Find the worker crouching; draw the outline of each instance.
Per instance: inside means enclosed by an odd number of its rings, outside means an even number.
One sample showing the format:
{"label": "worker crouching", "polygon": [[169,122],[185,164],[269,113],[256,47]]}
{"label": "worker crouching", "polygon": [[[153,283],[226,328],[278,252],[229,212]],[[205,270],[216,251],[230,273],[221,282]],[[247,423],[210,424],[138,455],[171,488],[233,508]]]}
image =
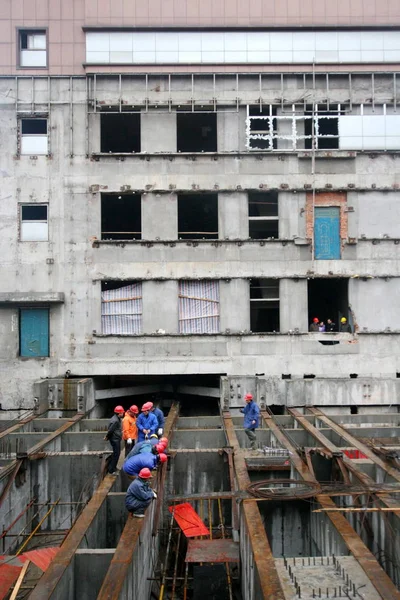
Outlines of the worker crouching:
{"label": "worker crouching", "polygon": [[150,480],[152,477],[151,472],[149,468],[142,468],[138,474],[138,477],[130,485],[127,491],[125,501],[126,507],[133,517],[142,518],[145,516],[145,510],[150,504],[152,500],[157,498],[157,493],[150,486]]}

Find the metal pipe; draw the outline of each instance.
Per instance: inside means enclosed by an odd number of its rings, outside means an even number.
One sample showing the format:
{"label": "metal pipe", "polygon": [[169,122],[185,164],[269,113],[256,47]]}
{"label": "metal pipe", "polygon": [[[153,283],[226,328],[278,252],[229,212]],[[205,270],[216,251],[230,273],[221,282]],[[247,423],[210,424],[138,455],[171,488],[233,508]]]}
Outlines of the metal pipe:
{"label": "metal pipe", "polygon": [[185,572],[184,581],[183,600],[187,600],[187,591],[188,573],[189,564],[190,563],[186,562]]}
{"label": "metal pipe", "polygon": [[0,539],[6,536],[8,532],[29,509],[34,503],[35,502],[35,498],[34,497],[27,505],[23,510],[9,526],[8,528],[4,530],[0,536]]}
{"label": "metal pipe", "polygon": [[210,536],[210,540],[214,539],[213,538],[212,533],[212,516],[211,505],[211,501],[212,500],[208,499],[208,516],[209,524]]}
{"label": "metal pipe", "polygon": [[179,553],[181,534],[181,530],[179,530],[178,537],[176,552],[174,570],[172,588],[171,600],[174,600],[175,596],[176,583],[177,577],[177,573],[178,563]]}
{"label": "metal pipe", "polygon": [[160,591],[159,596],[159,600],[163,600],[166,579],[166,575],[168,563],[169,549],[170,549],[172,534],[172,529],[174,518],[174,509],[172,510],[170,527],[168,539],[166,552],[165,559],[165,563],[162,576]]}
{"label": "metal pipe", "polygon": [[43,523],[53,510],[55,506],[56,506],[60,499],[58,499],[55,504],[53,504],[44,516],[40,521],[31,534],[25,541],[16,553],[16,557],[17,556],[22,553],[23,550],[29,542],[31,538],[35,535],[36,531],[40,528]]}

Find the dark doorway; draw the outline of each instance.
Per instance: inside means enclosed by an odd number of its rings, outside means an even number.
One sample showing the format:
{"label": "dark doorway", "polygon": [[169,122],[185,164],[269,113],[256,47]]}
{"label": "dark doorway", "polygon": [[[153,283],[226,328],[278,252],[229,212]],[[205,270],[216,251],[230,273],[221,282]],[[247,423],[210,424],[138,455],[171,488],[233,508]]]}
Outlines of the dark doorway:
{"label": "dark doorway", "polygon": [[141,151],[141,129],[140,112],[127,114],[121,113],[106,112],[101,114],[100,118],[101,138],[101,153],[135,153]]}
{"label": "dark doorway", "polygon": [[252,279],[250,283],[250,328],[253,333],[279,332],[280,325],[279,316],[279,281],[271,279]]}
{"label": "dark doorway", "polygon": [[178,194],[178,239],[218,239],[218,194]]}
{"label": "dark doorway", "polygon": [[178,152],[217,152],[217,113],[181,113],[177,112],[177,148]]}
{"label": "dark doorway", "polygon": [[327,279],[310,279],[308,282],[308,314],[309,324],[315,317],[327,324],[327,319],[331,319],[335,324],[335,331],[338,331],[341,317],[346,317],[349,321],[348,284],[348,279],[342,278],[331,278]]}
{"label": "dark doorway", "polygon": [[124,194],[120,195],[114,194],[102,194],[101,199],[101,240],[126,240],[141,239],[141,195],[137,194]]}

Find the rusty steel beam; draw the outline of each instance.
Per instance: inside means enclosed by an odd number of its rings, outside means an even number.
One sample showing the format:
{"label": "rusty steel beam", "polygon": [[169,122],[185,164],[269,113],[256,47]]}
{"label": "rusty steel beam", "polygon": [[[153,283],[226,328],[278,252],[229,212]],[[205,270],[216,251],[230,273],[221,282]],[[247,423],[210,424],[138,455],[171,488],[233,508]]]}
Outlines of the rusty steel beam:
{"label": "rusty steel beam", "polygon": [[21,428],[28,423],[38,417],[40,416],[38,415],[33,415],[29,417],[19,421],[15,424],[4,430],[0,432],[0,440],[4,437],[5,437],[9,434],[14,432]]}
{"label": "rusty steel beam", "polygon": [[[326,514],[342,538],[351,553],[363,569],[366,575],[376,590],[382,600],[400,600],[400,593],[390,578],[350,524],[342,513],[326,512]],[[272,417],[269,413],[262,411],[261,414],[266,424],[272,432],[280,444],[290,452],[290,459],[293,465],[304,480],[314,482],[316,481],[299,455],[296,448],[274,421]],[[322,494],[317,494],[316,499],[323,509],[337,508],[336,504],[329,496]]]}
{"label": "rusty steel beam", "polygon": [[[96,600],[117,600],[119,597],[124,585],[125,579],[129,570],[143,524],[143,520],[139,520],[132,518],[128,518],[120,538],[114,554],[98,595]],[[171,441],[174,426],[179,414],[179,403],[174,403],[171,408],[168,415],[165,426],[164,434]],[[155,522],[158,522],[160,512],[163,499],[163,490],[159,488],[156,509],[154,517]],[[162,469],[158,471],[158,480],[161,484],[163,480],[163,475],[166,470],[165,464]]]}
{"label": "rusty steel beam", "polygon": [[396,480],[400,482],[400,471],[397,469],[390,466],[383,460],[379,457],[365,444],[352,435],[345,429],[327,416],[320,410],[312,407],[313,408],[309,408],[310,412],[320,420],[327,425],[341,437],[347,441],[350,445],[359,450],[364,454],[378,466],[384,470],[388,474]]}
{"label": "rusty steel beam", "polygon": [[[285,600],[285,595],[278,574],[275,562],[258,506],[256,502],[243,503],[242,508],[253,554],[255,564],[258,574],[263,600]],[[229,445],[233,448],[234,454],[234,468],[238,484],[241,490],[246,489],[251,482],[249,477],[246,463],[236,435],[234,426],[229,412],[223,412],[224,425]]]}

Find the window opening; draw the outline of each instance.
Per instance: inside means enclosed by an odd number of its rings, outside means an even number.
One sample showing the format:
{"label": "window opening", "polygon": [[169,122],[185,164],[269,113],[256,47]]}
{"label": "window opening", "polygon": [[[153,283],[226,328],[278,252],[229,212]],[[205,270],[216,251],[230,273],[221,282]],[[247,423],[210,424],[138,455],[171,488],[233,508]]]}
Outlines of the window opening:
{"label": "window opening", "polygon": [[279,311],[279,281],[271,279],[252,279],[250,283],[250,330],[254,333],[279,332],[280,328]]}
{"label": "window opening", "polygon": [[142,283],[131,281],[124,282],[108,281],[103,281],[101,289],[101,308],[102,334],[133,335],[137,335],[142,333]]}
{"label": "window opening", "polygon": [[279,238],[278,203],[278,192],[268,192],[266,193],[249,193],[248,199],[249,209],[249,238],[256,239]]}
{"label": "window opening", "polygon": [[141,196],[138,194],[101,194],[101,240],[126,240],[141,239]]}
{"label": "window opening", "polygon": [[183,113],[177,112],[177,148],[178,152],[217,152],[217,113],[207,113],[201,112]]}
{"label": "window opening", "polygon": [[[331,149],[339,149],[339,123],[340,105],[330,105],[328,110],[327,104],[316,104],[314,107],[314,118],[313,115],[313,106],[307,104],[305,114],[306,118],[304,124],[305,144],[305,149],[313,149],[313,137],[315,144],[314,148],[318,150]],[[313,129],[313,119],[314,121],[314,132]]]}
{"label": "window opening", "polygon": [[218,333],[220,330],[220,314],[219,281],[181,281],[179,284],[179,332],[185,334]]}
{"label": "window opening", "polygon": [[178,239],[218,239],[218,194],[178,194]]}
{"label": "window opening", "polygon": [[247,106],[247,128],[248,148],[251,150],[272,150],[277,148],[277,144],[276,129],[277,125],[276,116],[277,110],[276,106],[270,105],[264,106]]}
{"label": "window opening", "polygon": [[24,204],[20,206],[20,241],[48,241],[48,206],[45,204]]}
{"label": "window opening", "polygon": [[[350,310],[348,300],[348,279],[344,278],[329,278],[320,279],[316,278],[308,280],[308,316],[310,327],[314,319],[318,319],[318,325],[325,328],[325,332],[336,332],[340,330],[340,318],[345,317],[349,323]],[[328,324],[328,319],[333,322]]]}
{"label": "window opening", "polygon": [[19,30],[19,67],[47,67],[47,36],[45,30]]}
{"label": "window opening", "polygon": [[21,357],[49,357],[49,308],[21,308],[19,312],[19,340],[20,344],[19,353]]}
{"label": "window opening", "polygon": [[101,153],[136,153],[141,151],[141,116],[140,112],[127,114],[114,112],[105,112],[100,115],[100,123]]}
{"label": "window opening", "polygon": [[21,148],[20,147],[21,154],[26,155],[26,154],[33,155],[44,155],[48,154],[48,136],[47,119],[39,118],[21,118],[20,121]]}

